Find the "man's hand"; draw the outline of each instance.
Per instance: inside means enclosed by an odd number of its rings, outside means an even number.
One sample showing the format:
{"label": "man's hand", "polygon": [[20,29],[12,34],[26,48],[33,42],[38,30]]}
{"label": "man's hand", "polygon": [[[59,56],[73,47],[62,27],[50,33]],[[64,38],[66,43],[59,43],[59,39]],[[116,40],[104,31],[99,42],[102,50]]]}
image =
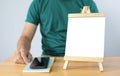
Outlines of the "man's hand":
{"label": "man's hand", "polygon": [[32,58],[32,56],[30,52],[28,51],[26,51],[23,49],[19,51],[16,51],[14,61],[14,63],[21,64],[28,64]]}

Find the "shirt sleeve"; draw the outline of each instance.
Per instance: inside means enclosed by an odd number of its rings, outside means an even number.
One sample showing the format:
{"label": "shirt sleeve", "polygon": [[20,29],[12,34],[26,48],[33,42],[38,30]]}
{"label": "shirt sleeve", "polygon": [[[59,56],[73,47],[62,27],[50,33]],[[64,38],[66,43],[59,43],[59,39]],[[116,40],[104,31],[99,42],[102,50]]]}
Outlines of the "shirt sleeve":
{"label": "shirt sleeve", "polygon": [[38,0],[33,0],[29,8],[26,19],[25,21],[33,24],[38,25],[40,21],[40,11],[39,7],[40,9]]}

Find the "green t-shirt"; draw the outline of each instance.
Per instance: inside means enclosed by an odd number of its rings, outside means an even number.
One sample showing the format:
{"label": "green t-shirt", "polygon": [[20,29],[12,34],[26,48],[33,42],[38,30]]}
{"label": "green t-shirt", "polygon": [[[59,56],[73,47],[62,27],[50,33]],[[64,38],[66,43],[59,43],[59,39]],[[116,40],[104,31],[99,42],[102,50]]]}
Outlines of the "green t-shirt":
{"label": "green t-shirt", "polygon": [[40,25],[40,31],[42,35],[42,44],[43,54],[47,55],[58,56],[64,56],[65,51],[66,37],[67,28],[68,18],[68,13],[80,13],[82,8],[84,7],[82,6],[90,6],[91,12],[98,12],[98,10],[96,6],[96,5],[93,0],[33,0],[33,2],[32,2],[28,11],[27,18],[26,17],[26,22],[29,22],[35,24],[37,26],[39,23]]}

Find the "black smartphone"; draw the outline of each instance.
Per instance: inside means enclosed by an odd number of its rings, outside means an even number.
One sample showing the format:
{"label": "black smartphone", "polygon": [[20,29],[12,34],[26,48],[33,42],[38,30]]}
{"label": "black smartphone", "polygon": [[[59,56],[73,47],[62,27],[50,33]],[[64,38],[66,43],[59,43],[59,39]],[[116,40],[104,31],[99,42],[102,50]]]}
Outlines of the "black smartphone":
{"label": "black smartphone", "polygon": [[44,69],[48,67],[49,59],[51,58],[47,57],[35,57],[33,61],[30,66],[31,69]]}

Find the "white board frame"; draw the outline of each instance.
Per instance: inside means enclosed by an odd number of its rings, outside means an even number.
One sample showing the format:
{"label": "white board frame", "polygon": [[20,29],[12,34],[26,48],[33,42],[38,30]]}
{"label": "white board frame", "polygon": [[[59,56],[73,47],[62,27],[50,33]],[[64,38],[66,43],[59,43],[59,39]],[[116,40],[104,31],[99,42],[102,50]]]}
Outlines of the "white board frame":
{"label": "white board frame", "polygon": [[[102,31],[100,32],[103,32],[98,34],[102,34],[100,36],[98,35],[100,38],[101,39],[97,39],[102,41],[98,42],[99,43],[101,44],[97,46],[101,46],[100,49],[102,54],[98,56],[91,55],[90,57],[89,53],[87,54],[86,52],[86,57],[84,54],[83,56],[78,54],[76,54],[80,52],[78,52],[74,55],[72,54],[74,51],[72,47],[72,49],[71,52],[72,50],[71,54],[70,54],[68,50],[70,50],[71,48],[69,47],[73,46],[69,44],[72,43],[69,41],[73,41],[74,44],[74,40],[69,40],[68,42],[68,38],[73,37],[70,35],[73,35],[73,36],[78,37],[76,36],[75,35],[75,32],[74,31],[79,31],[79,29],[77,29],[77,27],[75,26],[71,27],[72,28],[76,27],[76,28],[77,30],[72,30],[73,32],[73,34],[72,34],[71,30],[70,30],[68,29],[66,42],[66,49],[64,58],[65,62],[63,69],[67,69],[68,61],[85,61],[89,62],[87,61],[92,62],[98,62],[99,67],[100,71],[103,71],[103,67],[102,64],[104,56],[104,43],[105,29],[105,14],[103,13],[86,13],[78,14],[80,13],[76,14],[68,14],[68,27],[69,28],[70,25],[69,24],[70,22],[72,25],[71,21],[74,21],[75,18],[84,19],[89,19],[87,20],[95,18],[96,19],[102,18],[102,23],[104,24],[101,24],[102,26],[100,30],[102,29]],[[78,51],[79,51],[79,47],[77,47]],[[76,42],[77,44],[77,40],[80,39],[78,38],[79,39],[75,38],[77,39]],[[75,24],[76,25],[78,24],[74,22]],[[79,34],[80,33],[77,34],[78,36]],[[99,30],[98,28],[97,30]]]}

